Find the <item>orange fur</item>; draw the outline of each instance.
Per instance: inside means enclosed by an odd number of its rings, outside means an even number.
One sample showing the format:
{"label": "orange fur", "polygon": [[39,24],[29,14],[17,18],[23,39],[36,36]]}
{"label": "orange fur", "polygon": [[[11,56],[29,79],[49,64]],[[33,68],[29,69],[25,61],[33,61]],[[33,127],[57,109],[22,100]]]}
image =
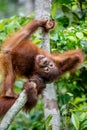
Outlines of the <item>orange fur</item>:
{"label": "orange fur", "polygon": [[[31,78],[24,84],[24,88],[26,91],[26,95],[27,93],[28,100],[24,107],[23,106],[23,110],[28,111],[30,111],[36,104],[38,100],[38,95],[42,93],[43,90],[46,86],[44,81],[43,80],[43,79],[36,75],[35,75],[31,76]],[[0,97],[0,116],[3,116],[9,109],[14,103],[15,101],[18,97]],[[32,84],[35,83],[36,87]]]}
{"label": "orange fur", "polygon": [[[55,25],[53,20],[48,21],[46,20],[34,20],[29,24],[28,24],[19,31],[14,34],[14,35],[7,39],[3,45],[0,56],[0,63],[4,78],[3,80],[2,91],[2,96],[3,96],[0,100],[0,112],[1,114],[5,113],[14,102],[17,97],[18,96],[14,93],[13,88],[16,75],[22,77],[22,76],[28,79],[35,79],[34,81],[37,85],[37,89],[32,88],[30,84],[28,84],[28,81],[26,82],[24,86],[28,86],[27,87],[28,89],[25,87],[26,91],[28,97],[27,108],[32,109],[30,108],[34,107],[37,102],[37,97],[42,91],[45,85],[45,83],[52,82],[57,79],[63,74],[68,71],[71,71],[77,68],[79,64],[83,63],[84,58],[81,50],[73,50],[66,52],[62,54],[57,54],[55,55],[47,53],[46,51],[40,48],[36,45],[34,44],[30,41],[28,39],[31,35],[37,28],[41,27],[47,32],[55,26],[53,25]],[[40,84],[40,80],[41,78],[41,82]],[[31,77],[34,76],[36,77]]]}

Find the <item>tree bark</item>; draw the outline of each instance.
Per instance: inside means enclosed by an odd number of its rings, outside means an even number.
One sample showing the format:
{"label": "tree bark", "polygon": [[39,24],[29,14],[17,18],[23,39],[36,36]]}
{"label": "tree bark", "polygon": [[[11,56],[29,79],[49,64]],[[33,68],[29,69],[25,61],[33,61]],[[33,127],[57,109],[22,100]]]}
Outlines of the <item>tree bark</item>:
{"label": "tree bark", "polygon": [[[43,93],[42,96],[44,107],[44,112],[45,118],[46,120],[48,116],[51,115],[52,115],[52,119],[50,123],[51,127],[52,125],[52,130],[59,130],[60,128],[60,115],[56,99],[56,95],[55,90],[53,84],[47,84],[46,88]],[[35,19],[50,19],[50,15],[51,5],[52,1],[50,0],[35,0]],[[42,48],[48,51],[49,53],[50,51],[50,43],[49,45],[50,41],[49,38],[49,34],[44,32],[42,34]],[[48,129],[47,127],[46,129]]]}
{"label": "tree bark", "polygon": [[22,108],[25,104],[27,101],[27,96],[25,90],[23,90],[23,91],[20,95],[18,99],[17,99],[13,105],[6,114],[2,120],[0,126],[0,130],[7,130],[14,118],[17,114]]}

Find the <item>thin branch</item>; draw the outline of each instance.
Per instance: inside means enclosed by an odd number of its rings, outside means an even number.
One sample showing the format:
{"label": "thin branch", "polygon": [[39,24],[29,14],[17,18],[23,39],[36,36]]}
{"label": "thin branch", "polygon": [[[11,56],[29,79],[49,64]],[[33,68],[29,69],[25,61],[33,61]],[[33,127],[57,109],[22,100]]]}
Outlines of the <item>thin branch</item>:
{"label": "thin branch", "polygon": [[27,96],[25,90],[23,90],[20,95],[18,99],[17,99],[13,105],[6,114],[2,120],[0,126],[0,130],[7,130],[9,126],[13,120],[14,118],[17,114],[22,108],[25,104],[27,101]]}

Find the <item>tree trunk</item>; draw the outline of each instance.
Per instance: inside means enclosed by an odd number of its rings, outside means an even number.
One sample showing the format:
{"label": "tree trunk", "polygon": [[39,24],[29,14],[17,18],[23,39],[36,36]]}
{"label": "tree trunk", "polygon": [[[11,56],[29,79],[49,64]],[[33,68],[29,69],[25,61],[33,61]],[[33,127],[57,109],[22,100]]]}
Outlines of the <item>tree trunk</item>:
{"label": "tree trunk", "polygon": [[[59,130],[60,122],[60,115],[56,99],[56,95],[55,90],[53,84],[47,84],[47,86],[42,95],[43,102],[44,106],[44,112],[45,118],[46,120],[48,116],[51,115],[52,115],[52,119],[50,123],[51,127],[52,125],[52,130]],[[50,19],[50,15],[51,5],[52,1],[50,0],[35,0],[35,19]],[[43,31],[42,38],[42,42],[43,40],[42,44],[42,48],[48,51],[49,53],[50,51],[50,46],[49,42],[50,44],[49,35],[48,33],[44,33]],[[47,127],[46,129],[48,129]]]}

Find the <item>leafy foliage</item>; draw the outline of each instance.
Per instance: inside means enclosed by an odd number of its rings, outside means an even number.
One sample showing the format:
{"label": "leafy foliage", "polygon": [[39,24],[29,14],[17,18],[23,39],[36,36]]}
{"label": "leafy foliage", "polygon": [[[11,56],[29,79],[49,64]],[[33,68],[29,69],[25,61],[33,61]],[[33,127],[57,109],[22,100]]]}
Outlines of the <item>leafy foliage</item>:
{"label": "leafy foliage", "polygon": [[61,23],[59,24],[63,23],[61,24],[65,27],[72,24],[73,23],[79,24],[80,19],[81,20],[83,20],[87,19],[86,15],[87,17],[87,0],[65,0],[67,1],[63,0],[54,0],[53,3],[52,14],[55,18],[56,19]]}

